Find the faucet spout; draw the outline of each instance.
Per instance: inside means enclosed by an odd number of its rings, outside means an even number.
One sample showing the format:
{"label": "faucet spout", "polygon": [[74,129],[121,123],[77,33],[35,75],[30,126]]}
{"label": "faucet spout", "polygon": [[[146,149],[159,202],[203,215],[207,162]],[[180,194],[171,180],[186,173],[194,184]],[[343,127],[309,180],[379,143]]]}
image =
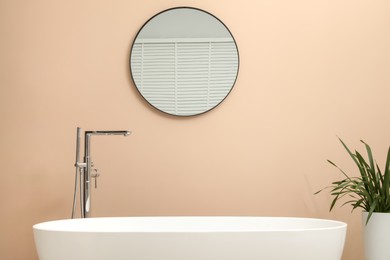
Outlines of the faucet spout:
{"label": "faucet spout", "polygon": [[122,130],[120,131],[86,131],[85,134],[88,135],[120,135],[127,136],[131,134],[131,132],[127,130]]}

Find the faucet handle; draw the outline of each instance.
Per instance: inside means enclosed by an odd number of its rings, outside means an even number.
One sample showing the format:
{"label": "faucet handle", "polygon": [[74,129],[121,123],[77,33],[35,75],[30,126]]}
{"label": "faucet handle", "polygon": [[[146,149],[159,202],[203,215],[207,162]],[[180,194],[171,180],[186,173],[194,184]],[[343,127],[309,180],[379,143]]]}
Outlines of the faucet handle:
{"label": "faucet handle", "polygon": [[97,169],[93,169],[94,171],[95,172],[91,174],[91,177],[94,178],[95,188],[96,190],[97,186],[97,179],[100,175],[99,170]]}

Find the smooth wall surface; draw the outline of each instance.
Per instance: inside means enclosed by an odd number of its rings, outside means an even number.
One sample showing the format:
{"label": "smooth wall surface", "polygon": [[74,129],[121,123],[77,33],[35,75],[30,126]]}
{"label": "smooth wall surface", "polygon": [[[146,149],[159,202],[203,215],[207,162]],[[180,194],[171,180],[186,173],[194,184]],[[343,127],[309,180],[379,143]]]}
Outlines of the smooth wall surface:
{"label": "smooth wall surface", "polygon": [[[0,259],[37,260],[32,233],[32,225],[39,222],[70,217],[73,191],[76,126],[86,130],[131,129],[134,133],[129,137],[93,137],[92,158],[101,175],[98,181],[98,189],[93,191],[93,216],[203,215],[288,216],[327,218],[345,221],[350,225],[343,260],[363,260],[360,212],[351,213],[348,207],[328,211],[331,198],[327,192],[313,197],[314,192],[340,177],[336,169],[326,163],[329,158],[354,175],[354,166],[337,140],[336,134],[353,148],[364,149],[358,140],[363,139],[371,145],[382,168],[390,138],[389,134],[390,56],[390,1],[337,0],[257,1],[160,0],[156,1],[38,1],[2,0],[0,4],[0,174]],[[211,12],[225,22],[235,37],[240,51],[240,72],[235,88],[220,106],[205,115],[189,118],[179,118],[166,115],[152,109],[139,95],[131,81],[128,65],[130,46],[138,30],[146,20],[156,13],[173,6],[193,6]]]}

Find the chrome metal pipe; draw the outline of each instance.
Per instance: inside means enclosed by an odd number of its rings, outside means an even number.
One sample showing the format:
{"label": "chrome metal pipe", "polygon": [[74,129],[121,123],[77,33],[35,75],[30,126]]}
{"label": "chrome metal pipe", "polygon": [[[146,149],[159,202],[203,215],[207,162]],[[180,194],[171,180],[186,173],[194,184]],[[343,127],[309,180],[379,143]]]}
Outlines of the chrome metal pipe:
{"label": "chrome metal pipe", "polygon": [[[71,217],[72,219],[75,218],[76,208],[77,195],[79,175],[79,170],[80,168],[78,166],[79,162],[80,146],[81,133],[82,129],[79,127],[77,127],[76,144],[76,153],[75,164],[76,168],[75,175],[75,184],[74,191],[73,204]],[[82,200],[80,196],[80,201]]]}

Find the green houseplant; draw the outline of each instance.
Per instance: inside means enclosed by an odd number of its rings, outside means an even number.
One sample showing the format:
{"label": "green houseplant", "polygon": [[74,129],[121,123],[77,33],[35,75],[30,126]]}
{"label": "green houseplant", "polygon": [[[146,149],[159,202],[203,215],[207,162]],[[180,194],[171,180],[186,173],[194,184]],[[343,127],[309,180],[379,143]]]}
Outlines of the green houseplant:
{"label": "green houseplant", "polygon": [[330,212],[339,200],[343,199],[343,206],[348,204],[352,206],[352,211],[358,208],[363,208],[363,230],[365,255],[367,260],[390,260],[390,254],[389,248],[390,240],[390,153],[390,146],[388,150],[384,171],[381,170],[374,159],[370,146],[363,141],[367,155],[367,160],[357,151],[352,152],[340,138],[338,138],[358,168],[359,173],[358,177],[351,177],[331,161],[327,161],[334,166],[343,174],[344,178],[338,181],[333,182],[329,187],[325,187],[331,189],[331,195],[334,196],[330,208]]}
{"label": "green houseplant", "polygon": [[[346,201],[341,205],[343,206],[348,204],[352,206],[352,211],[357,208],[361,208],[368,213],[366,225],[374,212],[386,213],[390,213],[390,146],[388,152],[384,171],[381,171],[373,156],[370,146],[363,141],[361,141],[365,146],[368,159],[364,159],[362,155],[358,151],[352,152],[343,141],[339,138],[341,143],[357,166],[360,176],[356,177],[351,177],[330,160],[327,161],[334,166],[343,174],[344,178],[341,180],[333,182],[330,186],[324,189],[330,188],[333,199],[330,208],[330,212],[339,200],[346,198]],[[317,194],[323,190],[321,190],[315,193]]]}

